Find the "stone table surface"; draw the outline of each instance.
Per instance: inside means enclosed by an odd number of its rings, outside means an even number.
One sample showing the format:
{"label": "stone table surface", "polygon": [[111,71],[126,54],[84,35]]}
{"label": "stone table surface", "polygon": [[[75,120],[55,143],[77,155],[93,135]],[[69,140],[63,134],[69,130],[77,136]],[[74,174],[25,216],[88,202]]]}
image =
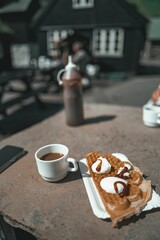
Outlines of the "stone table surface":
{"label": "stone table surface", "polygon": [[35,151],[41,146],[52,143],[61,143],[67,145],[70,150],[70,156],[79,160],[85,157],[88,152],[93,151],[97,151],[103,154],[117,152],[121,152],[128,156],[129,160],[144,171],[145,175],[152,181],[152,185],[156,187],[156,191],[160,194],[160,183],[159,178],[160,174],[160,129],[145,127],[142,121],[142,109],[134,107],[122,107],[113,105],[101,104],[85,104],[85,123],[77,127],[70,127],[65,124],[65,113],[62,111],[55,115],[43,121],[0,142],[0,147],[10,144],[24,147],[29,153],[0,174],[0,213],[12,226],[19,227],[31,233],[40,240],[67,239],[72,240],[90,239],[94,240],[125,239],[131,240],[140,239],[142,240],[159,239],[160,231],[159,223],[160,221],[160,209],[144,212],[138,217],[134,216],[120,224],[119,228],[112,228],[110,219],[104,220],[100,219],[93,214],[79,169],[76,173],[70,173],[63,181],[56,183],[49,183],[43,180],[37,171],[34,156]]}

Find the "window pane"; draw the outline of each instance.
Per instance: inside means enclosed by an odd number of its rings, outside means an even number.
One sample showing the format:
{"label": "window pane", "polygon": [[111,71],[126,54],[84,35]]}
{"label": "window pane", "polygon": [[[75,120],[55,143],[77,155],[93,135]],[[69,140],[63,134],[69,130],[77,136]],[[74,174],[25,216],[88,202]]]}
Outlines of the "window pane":
{"label": "window pane", "polygon": [[94,0],[72,0],[72,7],[76,9],[79,8],[89,8],[94,7]]}
{"label": "window pane", "polygon": [[47,48],[48,54],[49,56],[53,56],[53,52],[56,48],[57,50],[57,42],[58,42],[66,38],[67,38],[68,34],[69,33],[73,30],[70,29],[66,30],[64,28],[63,30],[59,30],[49,31],[47,33]]}
{"label": "window pane", "polygon": [[117,57],[121,57],[123,54],[124,34],[124,30],[122,29],[101,29],[97,30],[97,29],[93,31],[93,35],[92,46],[93,55],[98,56],[104,56]]}
{"label": "window pane", "polygon": [[18,68],[29,67],[30,65],[30,49],[28,44],[15,44],[11,46],[11,55],[12,63],[13,67]]}

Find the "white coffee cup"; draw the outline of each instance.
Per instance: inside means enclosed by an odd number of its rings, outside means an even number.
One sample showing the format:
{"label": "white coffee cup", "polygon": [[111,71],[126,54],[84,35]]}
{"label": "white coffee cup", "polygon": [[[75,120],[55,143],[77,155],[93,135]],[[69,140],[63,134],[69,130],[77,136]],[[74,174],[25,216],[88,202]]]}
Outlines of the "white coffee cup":
{"label": "white coffee cup", "polygon": [[[46,145],[42,147],[36,151],[35,156],[37,166],[39,174],[41,175],[44,180],[51,182],[56,182],[66,177],[69,171],[70,172],[74,172],[78,170],[78,165],[75,159],[67,157],[69,156],[69,150],[67,146],[60,144],[49,144],[51,145]],[[50,153],[59,153],[63,154],[63,156],[57,159],[51,160],[44,160],[40,159],[45,155]],[[73,163],[73,167],[71,167],[70,168],[69,163]]]}
{"label": "white coffee cup", "polygon": [[143,121],[146,126],[152,127],[156,127],[160,126],[160,107],[156,107],[152,105],[148,106],[150,105],[147,106],[147,105],[143,107]]}

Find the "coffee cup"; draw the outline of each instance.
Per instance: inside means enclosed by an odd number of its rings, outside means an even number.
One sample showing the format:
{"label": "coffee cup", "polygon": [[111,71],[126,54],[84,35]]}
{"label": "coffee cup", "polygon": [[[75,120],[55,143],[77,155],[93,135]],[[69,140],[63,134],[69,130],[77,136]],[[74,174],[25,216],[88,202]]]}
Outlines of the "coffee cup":
{"label": "coffee cup", "polygon": [[147,105],[143,107],[143,121],[146,126],[152,127],[156,127],[160,126],[160,107],[157,107],[156,105],[156,107],[152,105],[148,105],[147,107]]}
{"label": "coffee cup", "polygon": [[[60,180],[61,180],[67,176],[68,172],[74,172],[78,170],[78,165],[75,159],[69,157],[69,151],[68,147],[62,144],[50,144],[42,147],[37,150],[35,154],[35,158],[39,174],[41,175],[44,180],[51,182],[56,182]],[[74,167],[70,167],[70,162],[73,166]]]}

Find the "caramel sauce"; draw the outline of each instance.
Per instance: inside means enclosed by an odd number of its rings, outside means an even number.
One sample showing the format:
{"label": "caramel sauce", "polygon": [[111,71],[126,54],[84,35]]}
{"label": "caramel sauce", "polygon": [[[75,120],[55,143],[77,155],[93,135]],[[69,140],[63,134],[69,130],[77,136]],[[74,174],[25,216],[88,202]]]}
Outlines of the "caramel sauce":
{"label": "caramel sauce", "polygon": [[[129,188],[124,182],[120,181],[116,181],[114,184],[114,188],[116,192],[116,193],[120,195],[120,197],[128,196],[129,194]],[[118,193],[118,189],[117,184],[120,184],[124,186],[122,187],[124,187],[122,192],[120,193]]]}

